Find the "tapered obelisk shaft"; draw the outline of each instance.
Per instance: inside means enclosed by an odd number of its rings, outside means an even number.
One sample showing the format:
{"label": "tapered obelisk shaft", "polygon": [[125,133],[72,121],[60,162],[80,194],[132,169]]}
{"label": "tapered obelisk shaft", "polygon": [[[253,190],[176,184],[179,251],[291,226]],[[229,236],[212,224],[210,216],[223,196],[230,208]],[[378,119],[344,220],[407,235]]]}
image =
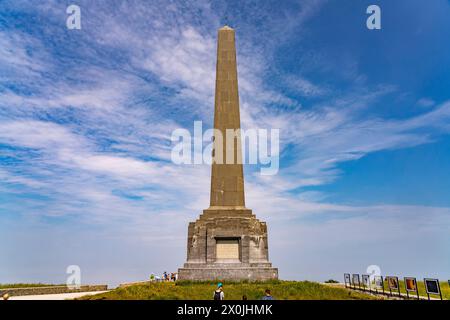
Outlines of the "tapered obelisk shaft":
{"label": "tapered obelisk shaft", "polygon": [[[235,37],[235,31],[227,25],[219,29],[218,36],[216,76],[214,128],[221,131],[223,139],[219,139],[215,137],[214,144],[213,159],[222,160],[222,164],[213,162],[212,166],[210,207],[245,207],[244,190],[243,166],[241,162],[241,139],[240,134],[236,135],[235,143],[229,144],[230,140],[227,137],[227,129],[235,130],[240,128],[240,119],[236,56]],[[223,150],[223,158],[215,153]],[[217,145],[221,142],[223,147]],[[229,159],[233,159],[231,165]],[[230,149],[231,145],[235,147]]]}

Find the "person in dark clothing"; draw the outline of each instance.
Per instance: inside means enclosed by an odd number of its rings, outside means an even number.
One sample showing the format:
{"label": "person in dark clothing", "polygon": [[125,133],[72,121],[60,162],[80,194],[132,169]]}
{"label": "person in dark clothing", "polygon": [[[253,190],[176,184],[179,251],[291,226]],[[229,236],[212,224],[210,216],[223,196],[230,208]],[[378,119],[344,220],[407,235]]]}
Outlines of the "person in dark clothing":
{"label": "person in dark clothing", "polygon": [[214,292],[213,299],[216,300],[224,300],[223,284],[222,283],[218,283],[217,289]]}
{"label": "person in dark clothing", "polygon": [[271,293],[269,289],[266,289],[265,292],[265,294],[262,298],[262,300],[274,300],[274,299],[271,295]]}

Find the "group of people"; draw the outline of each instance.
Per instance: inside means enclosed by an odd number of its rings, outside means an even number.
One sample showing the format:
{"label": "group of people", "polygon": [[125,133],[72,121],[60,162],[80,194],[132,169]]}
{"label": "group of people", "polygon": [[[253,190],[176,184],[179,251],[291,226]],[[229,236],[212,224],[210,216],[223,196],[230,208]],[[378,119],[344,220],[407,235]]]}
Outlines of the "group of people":
{"label": "group of people", "polygon": [[156,276],[152,273],[150,276],[150,281],[176,281],[178,278],[178,274],[174,272],[175,273],[170,273],[170,274],[165,271],[164,272],[161,277],[157,276]]}
{"label": "group of people", "polygon": [[[178,277],[178,273],[170,273],[170,274],[165,271],[163,272],[162,278],[156,277],[152,273],[149,280],[153,281],[176,281]],[[224,300],[225,297],[223,287],[223,283],[219,282],[217,286],[217,288],[214,292],[213,297],[214,300]],[[261,300],[274,300],[273,296],[271,295],[271,291],[268,289],[266,289],[264,294],[261,298]],[[242,299],[243,300],[248,300],[247,296],[243,294]]]}
{"label": "group of people", "polygon": [[170,273],[170,274],[165,271],[164,270],[163,276],[163,280],[166,281],[176,281],[178,277],[178,274],[174,272],[175,273]]}
{"label": "group of people", "polygon": [[[224,295],[223,285],[222,283],[218,283],[217,288],[214,292],[213,297],[214,300],[224,300],[225,296]],[[274,300],[269,289],[266,289],[265,292],[264,296],[260,299],[263,300]],[[243,295],[242,300],[248,300],[246,295]]]}

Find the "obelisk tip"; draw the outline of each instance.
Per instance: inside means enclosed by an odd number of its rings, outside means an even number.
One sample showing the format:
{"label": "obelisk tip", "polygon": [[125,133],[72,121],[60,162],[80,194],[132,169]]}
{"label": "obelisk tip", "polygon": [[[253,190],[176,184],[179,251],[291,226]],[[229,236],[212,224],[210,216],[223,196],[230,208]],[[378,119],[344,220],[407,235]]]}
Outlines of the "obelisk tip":
{"label": "obelisk tip", "polygon": [[223,27],[218,30],[232,30],[234,29],[228,26],[229,25],[224,25]]}

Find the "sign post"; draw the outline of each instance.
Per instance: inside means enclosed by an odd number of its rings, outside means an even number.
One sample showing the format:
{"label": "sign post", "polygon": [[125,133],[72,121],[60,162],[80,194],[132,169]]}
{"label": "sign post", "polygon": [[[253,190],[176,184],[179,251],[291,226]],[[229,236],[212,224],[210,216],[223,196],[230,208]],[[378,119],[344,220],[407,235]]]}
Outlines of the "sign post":
{"label": "sign post", "polygon": [[409,293],[411,292],[415,292],[418,300],[420,299],[416,278],[410,277],[405,277],[404,280],[405,287],[408,300],[410,298]]}
{"label": "sign post", "polygon": [[358,288],[360,291],[361,287],[360,281],[359,274],[353,274],[352,276],[352,280],[354,287],[355,291],[356,289],[356,285],[358,285]]}
{"label": "sign post", "polygon": [[430,299],[430,294],[437,295],[441,296],[440,297],[440,300],[442,300],[442,293],[440,289],[439,279],[435,279],[425,278],[424,281],[424,283],[428,298],[429,301]]}
{"label": "sign post", "polygon": [[374,279],[374,284],[377,295],[378,293],[378,289],[381,289],[383,295],[385,294],[384,287],[384,281],[382,276],[375,276]]}
{"label": "sign post", "polygon": [[390,296],[393,296],[392,290],[398,291],[398,294],[400,298],[401,296],[399,283],[398,281],[398,277],[393,276],[390,276],[386,277],[388,283],[388,287],[390,292]]}
{"label": "sign post", "polygon": [[346,288],[350,287],[351,289],[351,277],[349,273],[345,273],[344,276],[344,283]]}
{"label": "sign post", "polygon": [[370,289],[369,290],[370,293],[371,291],[370,280],[370,276],[368,275],[362,275],[362,282],[364,291],[366,291],[366,288]]}

